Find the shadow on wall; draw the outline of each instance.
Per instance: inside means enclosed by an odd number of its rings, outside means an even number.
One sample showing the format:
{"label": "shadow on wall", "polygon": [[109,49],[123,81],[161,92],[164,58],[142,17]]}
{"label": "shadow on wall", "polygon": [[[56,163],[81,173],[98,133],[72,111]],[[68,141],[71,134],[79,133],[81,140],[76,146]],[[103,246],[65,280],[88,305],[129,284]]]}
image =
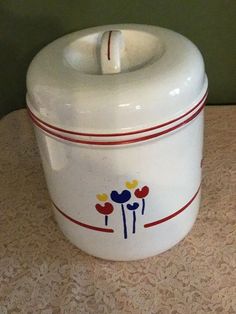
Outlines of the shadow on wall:
{"label": "shadow on wall", "polygon": [[22,107],[22,101],[25,97],[26,88],[25,83],[26,73],[30,62],[37,52],[44,46],[56,38],[62,35],[63,31],[59,20],[51,16],[49,18],[34,15],[33,17],[28,16],[18,15],[11,11],[6,9],[2,3],[0,5],[0,29],[2,30],[0,38],[0,57],[1,63],[0,86],[0,99],[1,103],[0,108],[0,116],[14,110]]}

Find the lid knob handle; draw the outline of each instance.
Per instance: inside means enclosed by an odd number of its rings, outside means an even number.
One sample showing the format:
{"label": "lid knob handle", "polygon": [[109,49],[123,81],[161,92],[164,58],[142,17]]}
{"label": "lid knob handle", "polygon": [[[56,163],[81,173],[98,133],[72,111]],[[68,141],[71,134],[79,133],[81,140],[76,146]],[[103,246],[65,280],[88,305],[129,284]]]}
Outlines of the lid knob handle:
{"label": "lid knob handle", "polygon": [[104,74],[108,74],[119,73],[121,70],[121,57],[122,39],[122,35],[121,31],[117,30],[111,30],[103,33],[101,40],[100,58],[102,73]]}

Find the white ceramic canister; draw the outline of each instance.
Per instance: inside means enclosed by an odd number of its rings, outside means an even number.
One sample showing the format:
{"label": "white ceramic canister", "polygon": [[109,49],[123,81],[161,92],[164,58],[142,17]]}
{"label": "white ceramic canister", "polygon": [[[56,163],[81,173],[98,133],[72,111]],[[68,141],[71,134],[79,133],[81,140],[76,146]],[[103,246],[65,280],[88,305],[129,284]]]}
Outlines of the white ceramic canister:
{"label": "white ceramic canister", "polygon": [[29,114],[34,124],[46,179],[56,219],[61,229],[68,239],[82,250],[97,257],[113,260],[135,260],[158,254],[170,248],[184,238],[194,224],[199,209],[203,137],[203,109],[207,94],[207,81],[202,57],[196,46],[182,35],[163,28],[144,25],[127,24],[101,26],[72,33],[53,42],[40,51],[33,60],[27,73],[27,102]]}

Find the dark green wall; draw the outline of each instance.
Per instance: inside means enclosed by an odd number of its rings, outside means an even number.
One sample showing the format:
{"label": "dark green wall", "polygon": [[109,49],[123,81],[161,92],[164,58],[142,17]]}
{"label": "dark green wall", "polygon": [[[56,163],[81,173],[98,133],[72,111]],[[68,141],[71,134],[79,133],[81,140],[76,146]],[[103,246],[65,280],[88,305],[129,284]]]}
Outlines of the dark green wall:
{"label": "dark green wall", "polygon": [[142,23],[158,25],[172,29],[185,35],[193,41],[200,49],[204,56],[210,85],[209,103],[231,103],[236,102],[236,92],[235,88],[236,78],[236,0],[112,0],[25,0],[0,0],[0,101],[1,115],[25,106],[25,77],[27,68],[32,58],[44,45],[65,34],[80,29],[103,24],[122,23]]}

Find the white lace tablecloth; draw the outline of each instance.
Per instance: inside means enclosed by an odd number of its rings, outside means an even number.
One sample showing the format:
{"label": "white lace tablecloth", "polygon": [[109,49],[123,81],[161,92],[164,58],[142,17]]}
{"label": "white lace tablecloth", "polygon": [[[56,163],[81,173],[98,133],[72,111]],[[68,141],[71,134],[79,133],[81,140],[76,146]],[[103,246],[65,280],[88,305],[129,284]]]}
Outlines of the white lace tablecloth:
{"label": "white lace tablecloth", "polygon": [[236,106],[206,107],[205,153],[201,209],[196,223],[190,234],[174,248],[158,256],[135,262],[112,262],[94,258],[82,252],[66,240],[55,223],[31,124],[25,110],[16,111],[3,118],[0,123],[0,277],[0,313],[40,313],[45,314],[56,313],[133,314],[222,313],[236,313]]}

